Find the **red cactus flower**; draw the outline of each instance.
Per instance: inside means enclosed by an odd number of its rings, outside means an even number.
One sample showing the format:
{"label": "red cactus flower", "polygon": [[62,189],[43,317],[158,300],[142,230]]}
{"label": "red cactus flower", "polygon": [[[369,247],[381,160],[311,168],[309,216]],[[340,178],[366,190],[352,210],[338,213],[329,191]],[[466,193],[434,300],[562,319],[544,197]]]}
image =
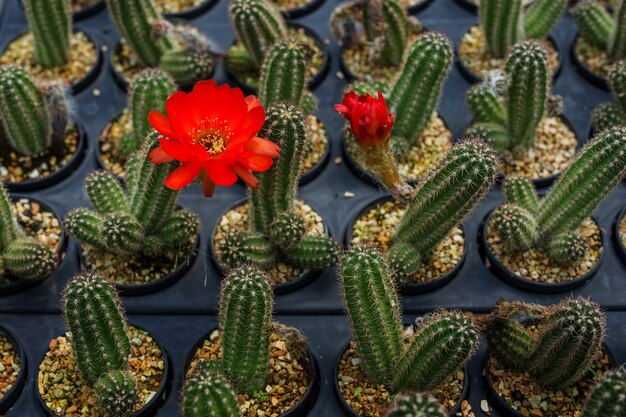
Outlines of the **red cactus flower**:
{"label": "red cactus flower", "polygon": [[149,119],[152,126],[163,136],[159,140],[160,145],[149,154],[149,158],[155,165],[176,160],[183,163],[167,177],[165,183],[167,187],[178,190],[186,186],[199,176],[202,178],[204,195],[209,197],[214,193],[215,185],[226,186],[234,185],[238,176],[252,188],[257,188],[258,180],[251,172],[263,172],[271,167],[273,158],[277,158],[280,148],[274,142],[256,136],[262,127],[266,114],[255,96],[245,97],[239,88],[232,88],[225,84],[219,86],[212,80],[196,83],[191,93],[178,92],[168,98],[166,105],[167,116],[154,111],[150,112]]}
{"label": "red cactus flower", "polygon": [[335,109],[349,121],[352,133],[361,147],[368,148],[389,140],[394,119],[394,114],[389,114],[388,108],[382,93],[378,91],[378,98],[375,98],[369,94],[358,95],[353,91],[344,95],[342,103],[335,105]]}

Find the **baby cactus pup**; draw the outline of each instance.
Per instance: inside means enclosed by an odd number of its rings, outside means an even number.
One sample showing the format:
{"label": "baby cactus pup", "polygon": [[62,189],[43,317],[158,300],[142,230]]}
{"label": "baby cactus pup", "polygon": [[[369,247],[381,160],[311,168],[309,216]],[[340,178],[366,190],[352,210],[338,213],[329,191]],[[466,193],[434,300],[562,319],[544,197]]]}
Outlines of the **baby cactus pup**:
{"label": "baby cactus pup", "polygon": [[542,39],[547,37],[551,29],[565,11],[568,4],[567,0],[536,0],[526,10],[522,4],[522,0],[480,0],[479,11],[480,25],[484,32],[490,54],[495,58],[503,58],[514,44],[521,40],[528,39]]}
{"label": "baby cactus pup", "polygon": [[606,10],[605,6],[601,5],[595,0],[583,0],[577,4],[573,10],[573,14],[580,30],[581,36],[592,46],[606,52],[606,56],[610,62],[616,62],[626,57],[626,2],[619,2],[616,6],[612,17]]}
{"label": "baby cactus pup", "polygon": [[601,103],[593,112],[592,117],[595,130],[601,131],[613,126],[622,125],[626,125],[626,61],[619,61],[613,65],[607,79],[610,90],[613,96],[614,100],[610,102]]}
{"label": "baby cactus pup", "polygon": [[443,411],[441,406],[432,395],[419,393],[398,394],[386,416],[387,417],[446,417],[447,413]]}
{"label": "baby cactus pup", "polygon": [[136,390],[136,383],[132,376],[129,372],[123,372],[119,370],[114,370],[101,376],[95,386],[96,395],[103,409],[109,416],[124,417],[130,416],[134,410],[135,406],[139,400]]}
{"label": "baby cactus pup", "polygon": [[185,382],[182,395],[182,406],[184,417],[239,417],[240,413],[238,408],[236,396],[226,379],[218,370],[212,367],[205,368],[202,364],[210,361],[203,361],[199,363],[198,368],[194,375]]}
{"label": "baby cactus pup", "polygon": [[36,63],[44,67],[57,67],[66,64],[68,60],[70,48],[70,38],[72,31],[72,21],[71,0],[22,0],[25,9],[30,30],[34,38],[34,56]]}
{"label": "baby cactus pup", "polygon": [[393,393],[409,390],[425,391],[434,389],[447,377],[463,366],[472,354],[478,342],[478,334],[473,324],[462,313],[441,311],[425,318],[416,329],[415,334],[408,345],[402,341],[401,314],[394,281],[391,277],[390,271],[383,257],[377,250],[357,245],[346,253],[341,263],[340,276],[346,308],[367,377],[375,384],[383,384]]}
{"label": "baby cactus pup", "polygon": [[618,370],[606,372],[596,386],[591,394],[583,411],[582,417],[626,417],[626,373],[623,368]]}

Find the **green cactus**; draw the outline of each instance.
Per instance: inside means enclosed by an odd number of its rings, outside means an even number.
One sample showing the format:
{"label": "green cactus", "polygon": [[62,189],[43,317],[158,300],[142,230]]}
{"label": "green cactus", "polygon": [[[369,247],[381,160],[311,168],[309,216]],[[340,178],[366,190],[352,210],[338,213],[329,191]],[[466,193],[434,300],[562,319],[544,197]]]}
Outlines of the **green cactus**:
{"label": "green cactus", "polygon": [[513,176],[506,179],[503,187],[506,199],[508,202],[513,203],[533,214],[538,212],[539,203],[537,195],[535,190],[531,183],[526,178]]}
{"label": "green cactus", "polygon": [[567,0],[537,0],[524,11],[521,0],[480,0],[479,11],[480,25],[484,32],[488,49],[493,58],[503,58],[509,51],[511,47],[519,41],[527,39],[542,39],[548,36],[551,29],[565,11],[567,6]]}
{"label": "green cactus", "polygon": [[198,81],[210,78],[214,68],[213,54],[208,51],[195,51],[173,50],[168,50],[162,55],[160,63],[160,68],[171,74],[174,79],[183,86],[191,85]]}
{"label": "green cactus", "polygon": [[227,237],[220,247],[222,254],[221,260],[230,268],[236,268],[243,262],[250,262],[258,267],[267,269],[280,259],[296,267],[320,269],[333,266],[338,261],[339,251],[337,243],[329,237],[321,236],[311,236],[306,234],[303,220],[295,213],[295,208],[298,180],[307,140],[302,112],[292,104],[280,102],[269,106],[266,110],[266,121],[259,135],[280,145],[281,150],[280,155],[269,170],[258,175],[259,183],[257,188],[249,192],[251,207],[251,230],[247,233],[235,233]]}
{"label": "green cactus", "polygon": [[595,129],[601,131],[613,126],[626,124],[626,61],[621,61],[614,64],[607,78],[609,88],[615,101],[602,103],[593,111],[592,118]]}
{"label": "green cactus", "polygon": [[276,5],[268,0],[230,0],[229,7],[229,13],[236,35],[238,41],[244,46],[248,56],[255,68],[259,68],[263,62],[265,56],[271,47],[278,41],[287,37],[287,26],[285,21]]}
{"label": "green cactus", "polygon": [[61,66],[67,63],[69,57],[70,45],[70,38],[72,31],[72,21],[71,0],[22,0],[31,32],[34,39],[34,58],[36,63],[44,67],[56,67]]}
{"label": "green cactus", "polygon": [[281,101],[288,102],[295,105],[300,105],[303,99],[307,78],[307,67],[309,64],[309,58],[308,53],[304,45],[296,39],[290,38],[278,42],[271,47],[266,55],[262,65],[259,92],[258,97],[264,106]]}
{"label": "green cactus", "polygon": [[221,333],[223,352],[222,360],[225,374],[234,385],[238,392],[251,393],[257,391],[263,387],[267,379],[269,362],[269,349],[271,326],[272,294],[270,285],[264,273],[248,266],[232,271],[226,279],[221,292],[220,303],[219,322]]}
{"label": "green cactus", "polygon": [[0,182],[0,250],[4,250],[11,242],[17,239],[20,234],[16,219],[5,187]]}
{"label": "green cactus", "polygon": [[356,2],[363,10],[363,23],[365,30],[367,40],[370,46],[370,57],[376,62],[383,66],[388,66],[392,67],[400,64],[407,45],[411,28],[411,24],[405,8],[398,0],[373,0],[375,1]]}
{"label": "green cactus", "polygon": [[[198,369],[194,375],[185,382],[182,394],[182,406],[184,417],[239,417],[240,414],[235,394],[227,381],[221,374],[209,369]],[[213,361],[201,361],[205,363]]]}
{"label": "green cactus", "polygon": [[623,368],[605,372],[601,379],[597,384],[590,396],[583,411],[582,417],[626,417],[626,407],[624,400],[626,397],[626,373]]}
{"label": "green cactus", "polygon": [[[516,369],[522,369],[527,363],[535,343],[534,337],[524,325],[517,321],[508,318],[496,317],[489,325],[485,333],[490,352],[493,356],[498,358],[502,365],[507,368]],[[496,310],[500,307],[507,304],[505,303],[497,305]]]}
{"label": "green cactus", "polygon": [[582,0],[573,10],[573,14],[580,30],[582,36],[588,43],[597,48],[606,52],[608,59],[612,62],[616,62],[626,57],[626,2],[620,2],[614,11],[613,16],[608,13],[603,5],[601,5],[595,0]]}
{"label": "green cactus", "polygon": [[95,386],[102,375],[114,370],[123,371],[128,369],[128,360],[130,353],[130,343],[126,328],[126,323],[122,312],[119,298],[114,288],[103,278],[93,273],[83,272],[70,281],[65,289],[64,300],[64,311],[68,329],[71,334],[71,340],[76,364],[84,381],[90,386]]}
{"label": "green cactus", "polygon": [[65,228],[69,235],[104,252],[125,256],[144,256],[152,258],[171,250],[181,250],[189,247],[191,239],[199,233],[199,221],[196,215],[184,209],[176,209],[176,202],[179,192],[163,186],[165,179],[176,167],[172,164],[153,165],[148,158],[148,153],[158,145],[158,135],[154,131],[144,142],[137,152],[131,156],[127,164],[126,188],[125,192],[112,174],[107,171],[98,171],[90,175],[86,181],[87,195],[96,211],[80,208],[70,211],[65,220]]}
{"label": "green cactus", "polygon": [[102,408],[107,414],[107,416],[116,417],[128,417],[133,413],[135,406],[139,400],[136,389],[136,383],[133,377],[128,371],[113,370],[108,373],[102,375],[98,380],[94,388],[96,396]]}
{"label": "green cactus", "polygon": [[383,257],[377,250],[356,246],[346,253],[341,266],[340,273],[344,299],[348,315],[363,363],[364,368],[373,383],[383,384],[394,393],[408,389],[425,390],[433,389],[465,363],[474,351],[478,340],[478,334],[472,323],[459,312],[438,312],[428,317],[417,327],[415,336],[406,348],[403,344],[402,337],[401,313],[395,286]]}
{"label": "green cactus", "polygon": [[522,252],[532,248],[537,240],[538,228],[534,214],[516,204],[506,204],[499,207],[493,212],[492,219],[492,225],[495,230],[503,241],[506,244],[513,250]]}
{"label": "green cactus", "polygon": [[493,75],[496,79],[487,79],[481,85],[471,88],[467,95],[468,108],[474,117],[474,123],[466,134],[476,137],[482,137],[496,149],[502,152],[507,150],[517,154],[522,154],[533,145],[536,139],[536,131],[546,112],[550,90],[550,81],[548,57],[544,47],[534,41],[524,41],[513,46],[507,60],[504,73],[506,85],[503,91],[493,85],[499,82],[500,74]]}
{"label": "green cactus", "polygon": [[585,253],[589,250],[589,244],[586,239],[575,232],[565,232],[554,237],[549,243],[547,249],[550,258],[563,260],[560,262],[566,264],[571,264],[584,257]]}
{"label": "green cactus", "polygon": [[447,413],[442,408],[442,407],[432,395],[420,393],[410,393],[406,394],[401,394],[396,397],[389,411],[387,412],[386,417],[446,417]]}
{"label": "green cactus", "polygon": [[406,248],[397,245],[410,245],[416,254],[423,258],[465,218],[485,195],[495,180],[497,172],[497,159],[491,149],[482,143],[469,141],[453,147],[440,161],[437,168],[432,170],[418,188],[408,205],[406,212],[400,222],[392,239],[392,244],[389,254],[389,263],[399,281],[407,281],[417,270],[418,263],[407,271]]}
{"label": "green cactus", "polygon": [[394,123],[393,136],[394,144],[400,152],[413,146],[418,140],[430,121],[438,103],[442,90],[444,82],[451,68],[453,60],[453,51],[449,40],[443,35],[434,32],[430,32],[421,36],[410,45],[401,68],[392,81],[388,98],[390,108],[395,109],[396,113]]}

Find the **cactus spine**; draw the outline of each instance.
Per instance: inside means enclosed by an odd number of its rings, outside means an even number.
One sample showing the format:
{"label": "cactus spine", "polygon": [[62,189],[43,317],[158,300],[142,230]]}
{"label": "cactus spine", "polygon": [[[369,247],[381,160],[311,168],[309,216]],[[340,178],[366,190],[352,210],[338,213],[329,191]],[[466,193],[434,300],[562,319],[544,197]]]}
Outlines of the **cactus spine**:
{"label": "cactus spine", "polygon": [[606,372],[596,386],[591,394],[582,414],[583,417],[626,417],[626,374],[623,368],[618,370]]}
{"label": "cactus spine", "polygon": [[497,159],[489,147],[479,142],[466,142],[452,148],[440,162],[438,167],[431,172],[412,198],[405,213],[393,237],[389,257],[390,266],[400,281],[407,280],[416,272],[417,268],[406,272],[406,245],[410,245],[417,254],[425,255],[469,214],[487,192],[495,180],[497,169]]}
{"label": "cactus spine", "polygon": [[389,99],[389,105],[396,113],[393,132],[394,138],[400,139],[399,150],[406,149],[415,144],[430,121],[438,103],[445,79],[450,70],[453,59],[452,47],[448,39],[443,35],[431,32],[421,36],[410,45],[401,69],[395,77],[390,89]]}
{"label": "cactus spine", "polygon": [[577,5],[573,10],[574,17],[585,40],[593,46],[607,52],[607,56],[613,63],[626,57],[626,2],[620,1],[617,6],[613,17],[595,0],[584,0]]}
{"label": "cactus spine", "polygon": [[132,376],[128,371],[113,370],[101,376],[94,387],[96,395],[103,410],[109,415],[113,417],[128,417],[133,413],[135,406],[139,400],[136,390],[136,383]]}
{"label": "cactus spine", "polygon": [[273,44],[282,39],[287,38],[287,26],[278,8],[268,0],[231,0],[229,6],[229,13],[238,41],[242,43],[246,50],[249,57],[256,67],[260,67],[265,56]]}
{"label": "cactus spine", "polygon": [[478,333],[471,322],[460,313],[442,311],[426,318],[416,330],[416,334],[407,347],[403,345],[401,337],[402,331],[398,298],[391,278],[383,257],[378,251],[363,247],[355,247],[346,253],[342,263],[340,275],[345,304],[366,372],[373,383],[383,384],[395,393],[409,389],[429,390],[434,388],[466,362],[473,352],[478,341]]}
{"label": "cactus spine", "polygon": [[251,393],[262,388],[266,381],[268,368],[272,302],[271,286],[263,273],[250,267],[245,267],[233,271],[227,278],[221,292],[219,320],[222,337],[223,354],[222,359],[225,373],[239,392]]}
{"label": "cactus spine", "polygon": [[298,41],[294,39],[288,39],[279,42],[272,46],[265,58],[261,70],[261,76],[259,92],[258,96],[264,106],[281,101],[288,102],[295,105],[300,105],[305,91],[307,67],[308,62],[307,53],[303,45]]}
{"label": "cactus spine", "polygon": [[23,0],[24,7],[26,12],[30,30],[34,38],[34,57],[36,62],[43,67],[55,67],[64,65],[68,60],[70,48],[70,39],[72,28],[72,19],[71,4],[70,0]]}
{"label": "cactus spine", "polygon": [[615,101],[602,103],[594,110],[592,116],[594,126],[599,132],[613,126],[626,124],[626,61],[621,61],[613,65],[607,79],[609,87]]}
{"label": "cactus spine", "polygon": [[190,378],[185,383],[182,395],[182,408],[185,417],[238,417],[240,415],[235,394],[229,384],[223,376],[214,370],[200,369]]}
{"label": "cactus spine", "polygon": [[446,417],[447,414],[444,412],[441,406],[432,395],[419,393],[411,393],[407,394],[401,394],[396,397],[390,409],[386,415],[386,417]]}

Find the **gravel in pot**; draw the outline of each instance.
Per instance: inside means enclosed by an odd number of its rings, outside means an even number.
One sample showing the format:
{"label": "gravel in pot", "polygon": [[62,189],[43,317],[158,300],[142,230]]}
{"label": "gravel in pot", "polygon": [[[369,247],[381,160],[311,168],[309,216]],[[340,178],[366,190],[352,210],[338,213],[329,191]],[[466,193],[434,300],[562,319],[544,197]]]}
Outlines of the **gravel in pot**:
{"label": "gravel in pot", "polygon": [[19,396],[25,383],[26,375],[26,359],[25,354],[22,348],[15,338],[5,329],[0,327],[0,413],[6,413],[12,406]]}

